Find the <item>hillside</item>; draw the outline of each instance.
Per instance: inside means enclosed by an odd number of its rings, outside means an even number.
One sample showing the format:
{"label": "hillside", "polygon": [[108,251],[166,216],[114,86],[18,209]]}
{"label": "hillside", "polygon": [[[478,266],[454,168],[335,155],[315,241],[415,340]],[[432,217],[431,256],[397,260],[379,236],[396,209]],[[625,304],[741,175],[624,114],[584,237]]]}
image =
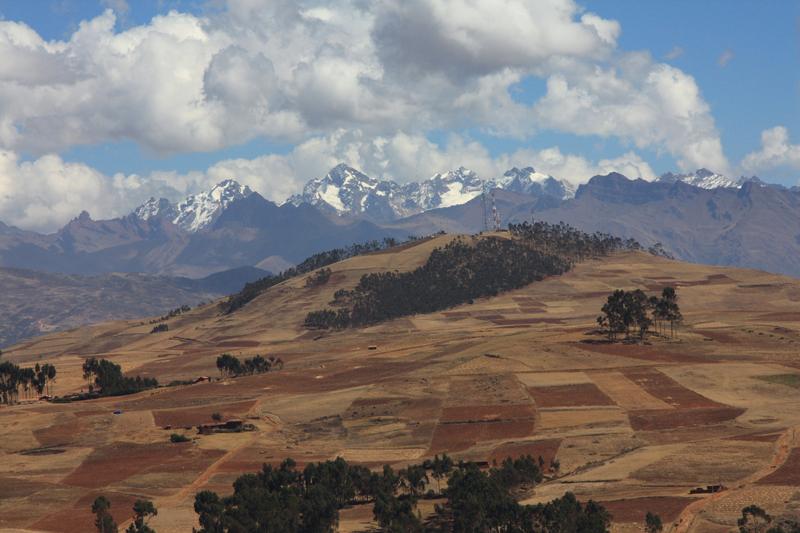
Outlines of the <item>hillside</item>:
{"label": "hillside", "polygon": [[[20,363],[52,361],[58,368],[57,394],[86,387],[79,368],[85,355],[108,357],[129,372],[158,378],[162,382],[218,374],[214,360],[225,351],[243,358],[257,354],[280,356],[286,367],[275,372],[70,404],[32,404],[0,409],[0,483],[7,498],[0,502],[0,528],[55,531],[89,530],[91,499],[100,492],[109,496],[122,522],[133,498],[145,496],[154,500],[160,512],[151,524],[158,532],[187,531],[194,523],[193,496],[204,488],[226,495],[237,476],[291,456],[300,464],[339,456],[375,468],[387,462],[397,467],[445,452],[460,459],[489,460],[526,453],[561,462],[555,476],[522,496],[528,502],[547,501],[570,490],[582,500],[597,499],[613,513],[616,531],[637,531],[646,511],[658,512],[666,524],[681,521],[680,531],[717,531],[734,526],[743,506],[756,502],[775,516],[799,503],[795,496],[800,464],[795,430],[800,424],[796,351],[800,338],[799,281],[758,271],[695,265],[630,251],[583,262],[570,271],[503,294],[439,312],[400,318],[369,327],[323,332],[303,329],[304,315],[329,303],[337,290],[353,288],[364,273],[413,270],[454,237],[444,236],[353,258],[331,265],[331,276],[325,285],[308,286],[305,275],[277,284],[234,313],[223,315],[214,303],[169,320],[169,331],[153,335],[139,321],[115,322],[34,339],[6,351],[3,356]],[[648,344],[609,344],[590,332],[606,295],[616,288],[640,288],[651,294],[668,285],[677,288],[685,322],[676,340],[654,339]],[[255,432],[230,435],[198,435],[182,427],[211,421],[212,412],[253,422]],[[363,531],[372,525],[371,505],[357,505],[341,511],[340,531]],[[714,495],[689,495],[691,488],[721,483],[730,489]],[[195,439],[189,444],[170,444],[168,435],[176,430]],[[422,514],[430,513],[436,500],[421,500]]]}
{"label": "hillside", "polygon": [[47,273],[29,270],[0,268],[0,316],[5,317],[0,322],[0,348],[14,344],[28,338],[47,333],[105,321],[136,318],[164,314],[170,310],[185,305],[193,306],[238,291],[244,284],[267,274],[264,270],[249,267],[217,273],[200,280],[139,274],[110,274],[98,276],[84,276]]}

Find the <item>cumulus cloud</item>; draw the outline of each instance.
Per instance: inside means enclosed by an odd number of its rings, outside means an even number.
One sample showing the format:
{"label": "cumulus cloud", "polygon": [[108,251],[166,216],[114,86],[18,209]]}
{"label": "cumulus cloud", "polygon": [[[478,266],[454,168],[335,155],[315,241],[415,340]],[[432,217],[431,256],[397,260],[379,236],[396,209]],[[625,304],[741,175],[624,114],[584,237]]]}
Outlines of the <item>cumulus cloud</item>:
{"label": "cumulus cloud", "polygon": [[[74,180],[84,170],[85,200],[80,206],[56,199],[49,203],[30,191],[31,208],[1,206],[0,217],[30,227],[49,227],[109,194],[110,203],[94,216],[118,214],[150,190],[192,191],[227,173],[241,179],[273,199],[280,200],[342,159],[377,176],[414,180],[462,164],[490,177],[511,166],[531,165],[578,182],[598,172],[623,169],[630,176],[652,177],[652,170],[633,150],[646,149],[673,155],[684,169],[706,166],[724,172],[728,166],[711,112],[693,76],[642,53],[618,50],[619,23],[583,9],[572,0],[410,0],[406,1],[228,0],[222,9],[202,16],[174,11],[155,17],[146,24],[120,29],[116,19],[126,13],[127,1],[106,0],[111,9],[84,23],[66,40],[47,41],[22,22],[0,21],[0,149],[14,157],[4,174],[17,177],[26,167],[13,153],[33,157],[32,170],[49,161],[61,169],[52,175]],[[158,154],[212,151],[258,137],[289,143],[295,147],[289,154],[221,162],[203,173],[159,172],[146,177],[106,176],[49,158],[72,146],[130,140]],[[542,130],[622,139],[626,153],[619,158],[592,162],[555,148],[531,149],[492,157],[479,142],[455,135],[442,147],[427,141],[429,131],[460,131],[475,128],[492,136],[531,139]],[[512,88],[528,77],[547,79],[547,94],[531,106],[512,97]],[[0,182],[0,196],[19,195],[7,180]]]}
{"label": "cumulus cloud", "polygon": [[[667,141],[666,150],[693,163],[713,150],[718,139],[707,109],[692,78],[681,71],[649,61],[647,68],[630,69],[631,57],[617,52],[620,23],[585,11],[572,0],[483,0],[466,3],[454,0],[411,0],[405,2],[346,0],[333,4],[288,1],[228,0],[225,10],[203,17],[173,11],[152,19],[148,24],[118,31],[114,9],[82,23],[67,41],[46,41],[25,24],[0,21],[0,147],[31,153],[58,151],[75,145],[130,139],[158,153],[210,151],[261,136],[294,143],[343,128],[357,128],[373,135],[391,135],[396,132],[479,127],[494,135],[525,138],[546,127],[573,133],[648,138],[648,146]],[[563,102],[556,90],[565,83],[573,96],[592,106],[592,117],[604,116],[604,123],[589,129],[580,118],[553,120]],[[526,75],[549,78],[552,92],[534,108],[516,102],[508,89]],[[640,103],[632,112],[648,107],[653,119],[628,118],[620,100],[632,98]],[[689,87],[692,110],[674,109]],[[108,0],[122,14],[127,3]],[[720,168],[718,153],[713,160],[700,163]],[[673,126],[661,132],[661,119]],[[617,127],[636,120],[636,128]],[[688,144],[679,140],[686,136],[696,138]]]}
{"label": "cumulus cloud", "polygon": [[538,170],[579,185],[598,173],[619,172],[631,178],[651,179],[655,176],[649,165],[635,152],[627,152],[617,157],[593,162],[579,155],[566,153],[556,146],[539,149],[528,148],[493,156],[481,143],[453,134],[442,147],[421,135],[399,132],[391,136],[371,136],[361,131],[341,129],[330,135],[311,138],[299,144],[287,154],[223,160],[202,171],[189,172],[157,171],[146,175],[124,174],[106,175],[84,164],[68,162],[56,155],[49,154],[32,161],[23,161],[13,152],[0,150],[0,220],[25,229],[44,231],[56,230],[86,208],[95,220],[123,216],[150,197],[165,197],[174,201],[209,188],[224,179],[233,178],[279,204],[300,190],[307,180],[321,176],[338,163],[344,162],[374,177],[402,182],[416,181],[459,166],[466,166],[485,178],[496,178],[511,167],[533,166]]}
{"label": "cumulus cloud", "polygon": [[630,53],[620,58],[616,67],[580,69],[567,73],[555,73],[548,78],[546,95],[534,105],[536,116],[542,125],[572,133],[620,138],[640,148],[652,148],[668,152],[677,157],[679,166],[686,170],[706,166],[725,172],[728,166],[717,129],[708,105],[702,97],[698,86],[693,77],[674,67],[652,61],[648,54]]}
{"label": "cumulus cloud", "polygon": [[127,213],[130,207],[139,203],[152,196],[175,196],[180,194],[171,184],[154,176],[144,177],[120,174],[107,176],[84,164],[67,162],[57,155],[46,155],[32,161],[23,161],[14,152],[0,150],[0,220],[30,230],[51,231],[59,227],[85,209],[91,209],[95,218],[109,218]]}
{"label": "cumulus cloud", "polygon": [[756,173],[780,167],[787,167],[793,169],[800,170],[800,144],[792,144],[789,139],[789,133],[787,128],[783,126],[778,126],[765,130],[761,133],[761,149],[750,153],[742,160],[742,168],[748,172]]}

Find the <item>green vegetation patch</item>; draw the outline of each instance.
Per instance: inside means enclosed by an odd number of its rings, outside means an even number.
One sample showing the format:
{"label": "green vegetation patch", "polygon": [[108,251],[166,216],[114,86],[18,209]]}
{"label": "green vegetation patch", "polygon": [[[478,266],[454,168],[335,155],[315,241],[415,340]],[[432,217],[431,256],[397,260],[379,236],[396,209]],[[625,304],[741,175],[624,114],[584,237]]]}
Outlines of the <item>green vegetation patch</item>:
{"label": "green vegetation patch", "polygon": [[756,376],[756,380],[757,379],[768,382],[787,386],[795,388],[800,389],[800,375],[794,374],[788,373],[790,374],[781,374],[761,376]]}

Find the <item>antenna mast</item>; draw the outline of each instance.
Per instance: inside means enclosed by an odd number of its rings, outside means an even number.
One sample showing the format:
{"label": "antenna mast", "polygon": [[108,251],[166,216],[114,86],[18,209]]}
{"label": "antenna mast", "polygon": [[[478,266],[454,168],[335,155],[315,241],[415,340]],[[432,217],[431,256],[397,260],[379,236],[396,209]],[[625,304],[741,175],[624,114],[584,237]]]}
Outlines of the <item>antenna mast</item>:
{"label": "antenna mast", "polygon": [[501,226],[501,221],[500,214],[497,208],[495,198],[495,194],[493,189],[491,192],[491,201],[492,207],[491,205],[492,215],[492,227],[493,231],[499,231]]}

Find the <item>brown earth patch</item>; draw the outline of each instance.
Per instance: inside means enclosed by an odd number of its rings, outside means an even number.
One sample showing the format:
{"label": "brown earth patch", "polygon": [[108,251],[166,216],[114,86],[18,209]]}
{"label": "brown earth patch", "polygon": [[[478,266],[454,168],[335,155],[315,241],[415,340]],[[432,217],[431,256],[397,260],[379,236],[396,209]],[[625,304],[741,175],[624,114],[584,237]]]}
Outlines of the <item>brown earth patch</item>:
{"label": "brown earth patch", "polygon": [[528,404],[519,404],[515,405],[486,405],[443,407],[439,423],[472,422],[484,422],[505,420],[528,419],[533,419],[535,416],[535,411],[532,405]]}
{"label": "brown earth patch", "polygon": [[433,399],[390,397],[382,398],[360,398],[353,401],[343,415],[344,419],[353,419],[378,416],[398,416],[421,420],[433,419],[438,418],[440,401]]}
{"label": "brown earth patch", "polygon": [[758,318],[762,320],[769,320],[783,322],[795,322],[800,321],[800,312],[772,312],[768,313],[765,313],[758,315]]}
{"label": "brown earth patch", "polygon": [[724,406],[685,387],[661,372],[652,368],[629,368],[620,370],[627,377],[653,396],[679,409],[685,409],[719,407]]}
{"label": "brown earth patch", "polygon": [[699,334],[711,339],[714,341],[726,344],[735,344],[740,342],[735,335],[728,332],[716,330],[694,330]]}
{"label": "brown earth patch", "polygon": [[538,408],[558,407],[598,406],[617,405],[593,383],[581,383],[577,384],[560,385],[540,387],[529,387],[528,390]]}
{"label": "brown earth patch", "polygon": [[800,448],[793,448],[785,462],[776,470],[758,481],[759,484],[776,485],[791,485],[796,486],[800,485]]}
{"label": "brown earth patch", "polygon": [[94,451],[71,473],[62,482],[67,485],[89,488],[101,488],[124,480],[134,475],[150,471],[163,472],[186,470],[198,470],[209,464],[224,453],[218,450],[201,450],[189,443],[165,443],[140,444],[125,442],[116,442]]}
{"label": "brown earth patch", "polygon": [[261,342],[250,340],[239,340],[233,341],[225,341],[217,343],[216,347],[223,348],[244,348],[255,347],[260,346]]}
{"label": "brown earth patch", "polygon": [[501,463],[505,459],[509,457],[514,458],[529,455],[536,459],[540,457],[544,459],[546,465],[549,465],[550,461],[556,457],[559,448],[562,441],[561,439],[547,439],[543,440],[519,442],[511,442],[505,443],[493,449],[487,459],[491,462]]}
{"label": "brown earth patch", "polygon": [[521,420],[489,422],[465,423],[450,423],[436,425],[428,454],[445,453],[452,453],[466,450],[478,442],[526,437],[530,435],[535,427],[533,419]]}
{"label": "brown earth patch", "polygon": [[[669,347],[663,345],[659,346],[632,344],[626,344],[618,342],[581,342],[577,344],[581,350],[609,355],[638,359],[655,362],[682,362],[686,363],[697,362],[698,358],[685,353],[686,352],[677,353],[671,352]],[[703,362],[713,361],[714,357],[704,353],[703,358]]]}
{"label": "brown earth patch", "polygon": [[782,433],[778,432],[772,432],[770,433],[756,433],[740,435],[736,435],[728,438],[727,440],[743,441],[752,442],[776,442]]}
{"label": "brown earth patch", "polygon": [[663,430],[684,427],[700,426],[718,424],[734,419],[744,413],[746,409],[731,407],[716,407],[712,408],[679,409],[659,410],[642,410],[629,412],[629,419],[631,427],[636,431]]}
{"label": "brown earth patch", "polygon": [[33,431],[33,434],[42,446],[63,446],[73,443],[80,435],[87,425],[81,420],[69,416],[70,420],[39,429]]}
{"label": "brown earth patch", "polygon": [[647,512],[659,515],[665,525],[676,520],[685,507],[696,499],[694,498],[674,496],[652,496],[618,500],[604,501],[599,502],[611,513],[613,523],[644,523]]}
{"label": "brown earth patch", "polygon": [[490,320],[493,324],[503,326],[517,326],[522,325],[545,324],[563,324],[565,320],[554,318],[520,318],[516,319],[500,318]]}
{"label": "brown earth patch", "polygon": [[[91,507],[95,498],[102,494],[91,492],[80,498],[71,508],[64,508],[46,516],[32,525],[32,529],[68,533],[95,531],[94,516],[91,512]],[[129,494],[110,492],[104,492],[103,495],[110,500],[111,504],[110,512],[117,523],[121,523],[131,518],[133,514],[132,509],[134,502],[141,497]]]}
{"label": "brown earth patch", "polygon": [[220,413],[224,419],[237,417],[246,413],[256,404],[256,400],[248,400],[240,402],[221,404],[212,404],[200,407],[170,410],[157,410],[152,412],[156,426],[163,427],[167,426],[178,427],[193,426],[204,423],[209,423],[213,421],[212,414],[216,413]]}

